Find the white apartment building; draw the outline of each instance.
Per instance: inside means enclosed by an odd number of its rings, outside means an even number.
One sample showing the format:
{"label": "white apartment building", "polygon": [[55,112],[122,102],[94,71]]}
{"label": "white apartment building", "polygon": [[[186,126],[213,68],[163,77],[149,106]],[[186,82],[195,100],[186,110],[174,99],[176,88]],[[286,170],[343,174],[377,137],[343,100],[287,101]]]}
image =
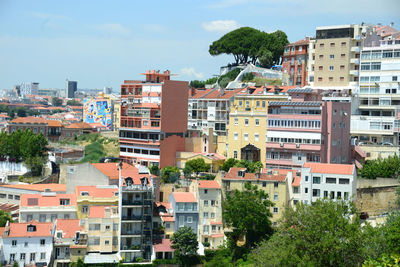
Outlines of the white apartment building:
{"label": "white apartment building", "polygon": [[2,237],[3,241],[3,254],[5,262],[12,265],[15,261],[21,266],[31,265],[36,266],[48,266],[51,258],[53,247],[54,223],[39,223],[34,221],[29,223],[13,223],[6,225],[4,233]]}
{"label": "white apartment building", "polygon": [[54,192],[44,192],[40,194],[25,194],[21,195],[21,198],[19,214],[20,222],[29,222],[33,220],[40,222],[55,222],[56,219],[76,219],[76,196],[73,194],[57,194]]}
{"label": "white apartment building", "polygon": [[223,244],[224,238],[224,234],[222,220],[222,197],[221,188],[219,184],[216,180],[194,180],[191,185],[191,192],[194,192],[198,201],[199,209],[198,232],[198,238],[199,242],[203,243],[208,243],[210,244],[209,248],[217,248]]}
{"label": "white apartment building", "polygon": [[357,138],[358,142],[391,145],[400,145],[399,127],[400,111],[400,39],[394,39],[392,40],[382,40],[375,42],[375,46],[364,47],[361,52],[360,77],[360,86],[359,90],[353,99],[358,109],[354,111],[351,120],[351,135]]}
{"label": "white apartment building", "polygon": [[301,201],[306,204],[310,204],[318,199],[327,198],[336,200],[341,199],[356,201],[356,182],[357,177],[355,165],[343,164],[315,163],[305,162],[301,171],[300,191]]}

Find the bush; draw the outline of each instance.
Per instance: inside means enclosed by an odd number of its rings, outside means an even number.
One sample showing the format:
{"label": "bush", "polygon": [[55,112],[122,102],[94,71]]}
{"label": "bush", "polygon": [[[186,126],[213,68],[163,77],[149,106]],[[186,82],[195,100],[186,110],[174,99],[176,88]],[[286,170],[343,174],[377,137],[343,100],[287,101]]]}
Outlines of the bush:
{"label": "bush", "polygon": [[386,178],[398,178],[400,171],[400,160],[399,156],[395,155],[384,159],[380,158],[373,160],[367,160],[360,171],[361,177],[368,179],[376,179],[377,177]]}
{"label": "bush", "polygon": [[254,78],[254,74],[250,72],[243,74],[241,78],[242,81],[252,81]]}

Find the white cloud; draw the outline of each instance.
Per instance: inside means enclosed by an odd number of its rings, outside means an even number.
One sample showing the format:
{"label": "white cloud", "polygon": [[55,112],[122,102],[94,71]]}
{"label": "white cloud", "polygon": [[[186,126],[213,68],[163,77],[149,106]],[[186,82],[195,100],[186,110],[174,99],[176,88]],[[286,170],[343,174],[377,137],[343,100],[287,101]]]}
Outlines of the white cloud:
{"label": "white cloud", "polygon": [[180,74],[183,76],[189,77],[193,77],[197,79],[203,79],[204,75],[204,74],[200,72],[196,72],[194,68],[192,67],[186,67],[188,68],[183,68],[180,70]]}
{"label": "white cloud", "polygon": [[240,27],[240,24],[234,20],[214,20],[216,21],[206,22],[202,23],[202,27],[206,30],[212,32],[212,31],[219,32],[227,32],[231,31]]}
{"label": "white cloud", "polygon": [[109,34],[113,34],[117,35],[126,36],[130,34],[131,32],[131,30],[125,27],[120,24],[116,23],[108,23],[110,24],[106,24],[96,25],[94,28],[98,30]]}

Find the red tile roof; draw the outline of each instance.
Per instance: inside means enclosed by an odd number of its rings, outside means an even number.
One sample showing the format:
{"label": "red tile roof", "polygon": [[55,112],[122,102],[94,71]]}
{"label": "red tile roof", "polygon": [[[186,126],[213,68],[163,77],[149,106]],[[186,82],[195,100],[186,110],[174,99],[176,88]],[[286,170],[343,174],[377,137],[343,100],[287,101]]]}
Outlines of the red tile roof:
{"label": "red tile roof", "polygon": [[354,165],[348,164],[340,164],[320,163],[316,163],[306,162],[303,167],[306,168],[311,168],[311,172],[314,173],[320,173],[335,174],[352,175],[354,170]]}
{"label": "red tile roof", "polygon": [[220,189],[221,188],[219,184],[216,180],[199,180],[198,183],[198,187],[201,188],[218,189]]}
{"label": "red tile roof", "polygon": [[105,218],[105,212],[106,208],[109,209],[110,213],[110,215],[113,215],[113,208],[119,208],[116,206],[90,206],[89,217],[90,218]]}
{"label": "red tile roof", "polygon": [[310,41],[310,38],[308,37],[305,38],[300,40],[293,43],[291,43],[288,45],[286,46],[295,46],[304,45],[308,45]]}
{"label": "red tile roof", "polygon": [[47,120],[47,123],[49,127],[62,127],[63,125],[60,121],[54,120]]}
{"label": "red tile roof", "polygon": [[292,185],[292,187],[299,187],[300,185],[301,177],[294,177]]}
{"label": "red tile roof", "polygon": [[102,186],[98,185],[96,186],[76,186],[75,190],[75,194],[77,198],[81,195],[81,192],[88,192],[89,196],[96,198],[108,198],[113,197],[115,196],[115,192],[119,192],[117,187],[107,186]]}
{"label": "red tile roof", "polygon": [[[93,163],[91,164],[95,167],[105,175],[109,177],[109,179],[119,179],[118,163]],[[139,176],[139,173],[137,168],[136,167],[126,163],[123,163],[122,168],[122,177],[130,177],[134,178]],[[135,185],[137,181],[135,179]],[[140,179],[139,182],[140,184]]]}
{"label": "red tile roof", "polygon": [[69,199],[71,204],[63,206],[75,206],[76,204],[76,198],[74,194],[59,194],[51,195],[47,196],[47,195],[43,196],[42,194],[22,194],[21,197],[20,203],[20,207],[34,206],[49,207],[60,206],[60,200],[63,199]]}
{"label": "red tile roof", "polygon": [[14,184],[0,185],[0,187],[14,188],[19,189],[29,190],[36,191],[40,191],[44,192],[47,189],[53,192],[66,192],[66,185],[64,184],[59,184],[52,183],[48,184]]}
{"label": "red tile roof", "polygon": [[211,225],[221,225],[224,223],[220,222],[210,222]]}
{"label": "red tile roof", "polygon": [[221,95],[220,91],[217,89],[215,89],[215,90],[208,94],[203,97],[205,99],[228,99],[232,97],[236,94],[240,92],[243,89],[228,90],[224,90],[223,94]]}
{"label": "red tile roof", "polygon": [[80,122],[76,123],[73,123],[65,127],[66,128],[72,129],[70,128],[77,129],[92,129],[93,127],[89,124],[85,122]]}
{"label": "red tile roof", "polygon": [[197,202],[196,198],[194,194],[195,193],[189,192],[174,192],[172,193],[176,202]]}
{"label": "red tile roof", "polygon": [[174,222],[175,220],[173,216],[161,216],[161,220],[165,222]]}
{"label": "red tile roof", "polygon": [[240,171],[245,172],[246,170],[246,168],[231,167],[228,173],[227,172],[224,178],[227,179],[233,178],[237,178],[239,170]]}
{"label": "red tile roof", "polygon": [[162,239],[162,242],[158,244],[153,245],[154,251],[157,252],[172,252],[175,250],[171,247],[172,243],[170,239]]}
{"label": "red tile roof", "polygon": [[84,227],[80,225],[80,220],[78,219],[57,219],[56,226],[56,230],[58,231],[62,231],[63,233],[62,238],[72,238],[74,237],[76,232],[84,230]]}
{"label": "red tile roof", "polygon": [[170,209],[171,207],[169,202],[155,202],[156,206],[158,207],[162,205],[163,206],[167,209]]}
{"label": "red tile roof", "polygon": [[213,238],[217,238],[224,237],[224,234],[214,234],[210,236]]}
{"label": "red tile roof", "polygon": [[216,90],[212,88],[210,89],[194,89],[194,94],[189,98],[197,99],[201,98],[205,95],[209,93],[214,90]]}
{"label": "red tile roof", "polygon": [[[24,223],[10,223],[8,236],[5,236],[7,231],[7,228],[4,235],[3,234],[3,238],[12,237],[45,237],[52,236],[53,223],[50,222],[46,223],[41,223],[34,221],[30,221],[32,222]],[[36,226],[36,231],[28,232],[28,225],[32,225]]]}
{"label": "red tile roof", "polygon": [[32,117],[19,117],[10,121],[9,123],[22,124],[27,124],[25,123],[34,124],[47,124],[47,120],[43,118],[39,117],[34,117],[30,116]]}

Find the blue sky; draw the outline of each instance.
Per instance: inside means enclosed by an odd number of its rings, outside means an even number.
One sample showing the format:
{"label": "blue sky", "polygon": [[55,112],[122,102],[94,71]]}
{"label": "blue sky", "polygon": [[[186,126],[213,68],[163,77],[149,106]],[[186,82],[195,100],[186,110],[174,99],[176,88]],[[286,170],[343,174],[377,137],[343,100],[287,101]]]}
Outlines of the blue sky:
{"label": "blue sky", "polygon": [[65,88],[65,79],[78,80],[78,88],[102,88],[109,85],[118,91],[124,79],[142,79],[140,74],[148,69],[164,70],[168,69],[179,75],[173,79],[186,80],[205,79],[219,73],[219,67],[233,61],[233,57],[225,56],[212,57],[208,53],[209,44],[231,30],[241,26],[248,26],[269,32],[279,29],[285,31],[290,41],[296,41],[306,36],[314,36],[316,26],[335,25],[366,22],[388,24],[394,21],[396,29],[400,29],[400,0],[394,0],[266,0],[218,0],[212,1],[190,0],[148,1],[58,0],[27,0],[23,1],[11,0],[0,0],[0,89],[11,89],[13,85],[25,81],[39,82],[41,88]]}

